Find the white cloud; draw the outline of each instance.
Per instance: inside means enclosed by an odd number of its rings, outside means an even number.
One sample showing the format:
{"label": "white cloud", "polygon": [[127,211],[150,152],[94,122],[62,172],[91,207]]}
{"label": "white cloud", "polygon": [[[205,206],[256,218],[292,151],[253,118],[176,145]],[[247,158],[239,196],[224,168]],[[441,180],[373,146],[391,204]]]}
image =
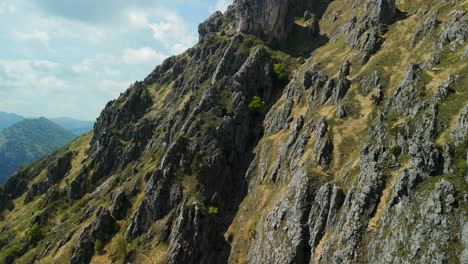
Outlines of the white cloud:
{"label": "white cloud", "polygon": [[31,95],[29,94],[41,95],[66,89],[66,84],[62,79],[58,77],[60,70],[59,64],[45,60],[20,60],[10,61],[0,60],[0,74],[4,76],[0,81],[0,86],[4,89],[13,89],[16,94],[20,94]]}
{"label": "white cloud", "polygon": [[48,45],[49,39],[49,35],[48,33],[44,31],[35,30],[32,32],[16,32],[16,36],[19,40],[28,41],[38,41],[47,47]]}
{"label": "white cloud", "polygon": [[154,51],[152,48],[148,47],[142,47],[144,48],[136,49],[126,49],[123,51],[122,58],[123,62],[127,64],[146,64],[148,63],[155,64],[159,63],[167,57],[167,56],[161,53]]}
{"label": "white cloud", "polygon": [[130,81],[125,81],[107,80],[102,80],[98,82],[97,87],[99,89],[106,92],[110,93],[113,97],[117,97],[120,93],[124,91],[129,87],[132,82]]}
{"label": "white cloud", "polygon": [[161,42],[170,48],[171,48],[171,44],[180,48],[182,44],[185,46],[189,46],[193,45],[196,39],[193,33],[192,33],[184,20],[176,14],[168,10],[160,13],[160,21],[156,23],[151,23],[150,27],[153,32],[153,36],[156,40]]}
{"label": "white cloud", "polygon": [[149,26],[149,22],[146,14],[141,12],[135,12],[133,11],[128,14],[129,24],[134,27],[141,28],[147,27]]}
{"label": "white cloud", "polygon": [[229,6],[230,5],[232,4],[232,0],[217,0],[216,4],[209,7],[209,11],[212,13],[218,11],[225,12]]}
{"label": "white cloud", "polygon": [[175,55],[181,54],[182,53],[190,47],[180,43],[177,43],[171,47],[171,53]]}
{"label": "white cloud", "polygon": [[90,59],[86,59],[81,62],[81,63],[73,65],[72,66],[72,71],[78,74],[80,74],[85,73],[90,71],[92,67],[92,62]]}

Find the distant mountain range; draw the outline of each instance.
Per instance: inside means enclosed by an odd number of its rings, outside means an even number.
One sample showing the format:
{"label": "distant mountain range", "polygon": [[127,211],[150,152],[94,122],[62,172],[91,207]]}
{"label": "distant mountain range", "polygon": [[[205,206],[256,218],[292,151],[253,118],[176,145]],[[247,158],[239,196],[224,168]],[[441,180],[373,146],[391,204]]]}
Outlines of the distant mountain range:
{"label": "distant mountain range", "polygon": [[61,117],[59,118],[49,118],[49,120],[57,124],[70,131],[76,135],[78,136],[83,134],[93,129],[94,122],[90,121],[84,121],[66,117]]}
{"label": "distant mountain range", "polygon": [[68,130],[45,118],[39,118],[37,119],[24,119],[11,126],[0,131],[0,184],[3,182],[20,167],[35,160],[53,152],[68,143],[77,136]]}
{"label": "distant mountain range", "polygon": [[24,119],[24,117],[13,113],[10,113],[0,112],[0,130],[4,128],[6,128]]}
{"label": "distant mountain range", "polygon": [[[71,118],[67,117],[60,117],[58,118],[48,118],[49,120],[70,131],[74,134],[78,136],[90,131],[93,127],[94,122],[90,121],[85,121]],[[0,112],[0,130],[8,127],[22,120],[27,119],[26,117],[12,113]]]}

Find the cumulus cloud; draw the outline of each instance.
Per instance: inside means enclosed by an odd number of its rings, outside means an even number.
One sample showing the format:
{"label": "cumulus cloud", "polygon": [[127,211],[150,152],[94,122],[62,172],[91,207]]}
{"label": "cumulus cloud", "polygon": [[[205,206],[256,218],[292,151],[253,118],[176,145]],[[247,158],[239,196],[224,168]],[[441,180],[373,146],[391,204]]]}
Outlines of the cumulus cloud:
{"label": "cumulus cloud", "polygon": [[229,6],[230,5],[232,4],[232,0],[217,0],[217,2],[213,5],[210,6],[209,9],[211,13],[218,11],[225,12]]}
{"label": "cumulus cloud", "polygon": [[56,116],[65,114],[84,119],[94,119],[96,114],[100,111],[107,101],[116,97],[130,85],[132,81],[119,78],[113,71],[106,68],[101,69],[96,59],[87,59],[73,68],[78,72],[76,77],[69,78],[67,67],[58,63],[46,60],[0,60],[0,105],[3,111],[13,112],[28,116]]}
{"label": "cumulus cloud", "polygon": [[141,28],[147,27],[149,26],[149,22],[146,14],[142,12],[138,12],[133,11],[129,12],[128,17],[130,25],[134,27]]}
{"label": "cumulus cloud", "polygon": [[171,52],[180,52],[182,48],[188,47],[194,44],[196,39],[195,35],[189,28],[183,18],[182,18],[175,13],[167,10],[160,14],[158,22],[150,24],[154,39],[161,42],[171,49]]}
{"label": "cumulus cloud", "polygon": [[159,63],[167,57],[167,56],[161,53],[157,52],[151,48],[149,47],[142,47],[144,48],[134,49],[125,49],[123,52],[122,57],[122,61],[127,64],[146,64],[148,63],[155,64]]}
{"label": "cumulus cloud", "polygon": [[82,118],[95,117],[106,103],[128,87],[130,83],[144,78],[164,59],[168,56],[182,53],[197,42],[197,24],[207,16],[207,8],[210,4],[217,9],[224,9],[222,1],[215,4],[216,0],[175,0],[171,1],[155,0],[82,0],[78,1],[70,0],[0,0],[0,30],[3,42],[0,54],[0,79],[0,110],[28,114],[23,111],[34,112],[38,115],[52,116],[56,113]]}

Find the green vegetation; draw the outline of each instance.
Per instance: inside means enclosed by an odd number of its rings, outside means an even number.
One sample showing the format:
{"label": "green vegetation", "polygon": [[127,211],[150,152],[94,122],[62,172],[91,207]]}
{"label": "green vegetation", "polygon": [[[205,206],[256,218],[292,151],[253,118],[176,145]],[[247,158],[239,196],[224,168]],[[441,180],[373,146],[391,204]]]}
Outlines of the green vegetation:
{"label": "green vegetation", "polygon": [[4,256],[13,256],[17,257],[21,256],[21,248],[19,246],[15,245],[9,248],[5,251]]}
{"label": "green vegetation", "polygon": [[285,66],[281,63],[277,63],[273,65],[273,68],[276,76],[278,80],[284,82],[289,80],[289,73]]}
{"label": "green vegetation", "polygon": [[254,96],[248,106],[249,110],[254,113],[259,113],[263,111],[265,107],[266,104],[265,103],[259,96]]}
{"label": "green vegetation", "polygon": [[98,239],[98,240],[95,241],[94,246],[95,253],[96,253],[100,255],[103,253],[104,246],[102,241]]}
{"label": "green vegetation", "polygon": [[4,188],[3,185],[0,184],[0,198],[2,196],[4,192]]}
{"label": "green vegetation", "polygon": [[25,236],[27,241],[31,243],[36,244],[40,241],[45,237],[41,229],[37,223],[36,223],[27,231]]}
{"label": "green vegetation", "polygon": [[2,183],[17,170],[22,166],[55,151],[77,137],[70,132],[45,118],[37,119],[26,119],[17,123],[10,127],[0,131],[0,184]]}
{"label": "green vegetation", "polygon": [[466,154],[468,147],[468,139],[466,139],[462,144],[460,147],[456,148],[455,153],[455,174],[458,175],[465,175],[467,167],[466,158]]}
{"label": "green vegetation", "polygon": [[217,215],[218,213],[218,209],[217,207],[209,206],[208,209],[208,213],[211,215]]}
{"label": "green vegetation", "polygon": [[390,151],[395,157],[399,157],[400,156],[402,152],[402,148],[399,146],[395,146],[391,148]]}

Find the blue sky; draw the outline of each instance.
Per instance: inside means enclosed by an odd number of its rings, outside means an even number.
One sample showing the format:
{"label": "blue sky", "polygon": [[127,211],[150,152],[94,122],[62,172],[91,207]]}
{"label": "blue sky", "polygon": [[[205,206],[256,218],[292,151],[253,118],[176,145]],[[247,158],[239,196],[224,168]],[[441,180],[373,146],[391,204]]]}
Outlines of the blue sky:
{"label": "blue sky", "polygon": [[197,26],[216,10],[224,11],[232,0],[75,0],[0,0],[0,111],[11,112],[31,117],[41,116],[54,117],[66,116],[81,119],[94,120],[108,101],[114,99],[132,83],[137,80],[141,80],[168,56],[178,54],[195,44],[198,38]]}

